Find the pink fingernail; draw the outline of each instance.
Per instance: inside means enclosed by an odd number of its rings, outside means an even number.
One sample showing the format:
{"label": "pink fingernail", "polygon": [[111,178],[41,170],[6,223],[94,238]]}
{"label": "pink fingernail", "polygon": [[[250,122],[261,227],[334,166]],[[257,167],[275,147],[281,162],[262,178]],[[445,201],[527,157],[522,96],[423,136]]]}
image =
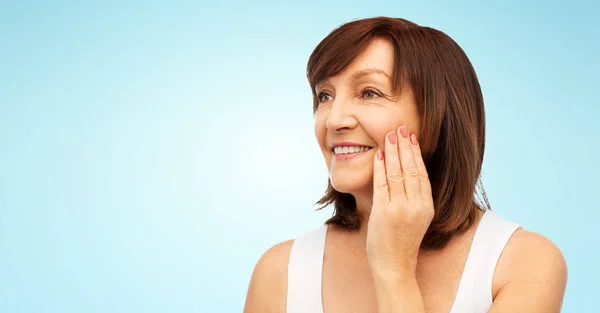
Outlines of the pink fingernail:
{"label": "pink fingernail", "polygon": [[412,134],[410,138],[411,142],[413,145],[417,145],[417,139],[415,134]]}
{"label": "pink fingernail", "polygon": [[404,125],[400,127],[400,132],[402,136],[402,137],[407,138],[408,138],[408,133],[406,125]]}
{"label": "pink fingernail", "polygon": [[379,160],[383,160],[384,155],[382,150],[380,149],[378,149],[377,154],[377,156]]}
{"label": "pink fingernail", "polygon": [[396,144],[397,138],[396,133],[393,131],[389,133],[389,142],[392,144]]}

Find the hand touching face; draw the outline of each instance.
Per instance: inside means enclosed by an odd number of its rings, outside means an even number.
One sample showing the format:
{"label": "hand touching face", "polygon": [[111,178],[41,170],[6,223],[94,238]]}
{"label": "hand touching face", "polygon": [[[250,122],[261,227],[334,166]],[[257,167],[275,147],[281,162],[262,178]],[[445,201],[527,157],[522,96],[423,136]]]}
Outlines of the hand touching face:
{"label": "hand touching face", "polygon": [[373,160],[374,164],[373,200],[368,224],[367,243],[367,254],[372,271],[391,272],[400,270],[413,275],[416,268],[418,252],[424,236],[434,216],[434,207],[431,186],[418,141],[414,134],[410,134],[407,127],[404,125],[399,128],[388,133],[383,148],[377,150]]}

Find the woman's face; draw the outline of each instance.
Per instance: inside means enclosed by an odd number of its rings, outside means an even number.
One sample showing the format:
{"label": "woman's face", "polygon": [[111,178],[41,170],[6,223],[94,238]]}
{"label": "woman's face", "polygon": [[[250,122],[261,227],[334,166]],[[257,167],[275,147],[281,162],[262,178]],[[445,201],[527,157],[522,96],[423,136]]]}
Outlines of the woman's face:
{"label": "woman's face", "polygon": [[337,191],[355,195],[372,191],[373,161],[377,148],[383,146],[386,134],[402,125],[406,124],[410,132],[419,136],[420,123],[416,104],[409,88],[403,86],[401,95],[393,95],[391,77],[394,64],[394,50],[390,42],[383,39],[375,39],[344,71],[317,84],[316,89],[319,105],[315,115],[315,133],[328,168],[331,183]]}

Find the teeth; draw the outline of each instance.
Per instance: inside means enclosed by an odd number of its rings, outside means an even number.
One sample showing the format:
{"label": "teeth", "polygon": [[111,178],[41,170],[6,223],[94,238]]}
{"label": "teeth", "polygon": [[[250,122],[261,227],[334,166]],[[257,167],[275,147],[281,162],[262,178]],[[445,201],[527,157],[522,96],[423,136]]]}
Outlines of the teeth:
{"label": "teeth", "polygon": [[340,147],[335,147],[333,150],[335,154],[346,154],[359,153],[367,151],[372,148],[371,147],[367,147],[349,146],[338,146]]}

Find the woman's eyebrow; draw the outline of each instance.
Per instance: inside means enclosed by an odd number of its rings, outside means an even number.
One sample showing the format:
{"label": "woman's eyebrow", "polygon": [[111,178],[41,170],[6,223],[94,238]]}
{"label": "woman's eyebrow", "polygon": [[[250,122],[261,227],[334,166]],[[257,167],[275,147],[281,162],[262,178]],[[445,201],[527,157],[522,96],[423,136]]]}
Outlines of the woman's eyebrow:
{"label": "woman's eyebrow", "polygon": [[[371,75],[378,75],[385,76],[390,82],[391,80],[391,75],[386,72],[386,71],[380,69],[376,69],[366,68],[368,69],[364,69],[356,71],[351,77],[352,80],[357,80],[363,77]],[[325,85],[330,84],[330,80],[326,78],[315,84],[315,89],[317,89],[322,86]]]}
{"label": "woman's eyebrow", "polygon": [[365,76],[372,75],[380,75],[384,76],[389,80],[391,80],[391,75],[386,72],[386,71],[379,69],[364,69],[362,70],[356,71],[352,76],[352,80],[356,80]]}
{"label": "woman's eyebrow", "polygon": [[315,90],[319,89],[320,88],[330,84],[329,79],[326,79],[322,80],[315,85]]}

